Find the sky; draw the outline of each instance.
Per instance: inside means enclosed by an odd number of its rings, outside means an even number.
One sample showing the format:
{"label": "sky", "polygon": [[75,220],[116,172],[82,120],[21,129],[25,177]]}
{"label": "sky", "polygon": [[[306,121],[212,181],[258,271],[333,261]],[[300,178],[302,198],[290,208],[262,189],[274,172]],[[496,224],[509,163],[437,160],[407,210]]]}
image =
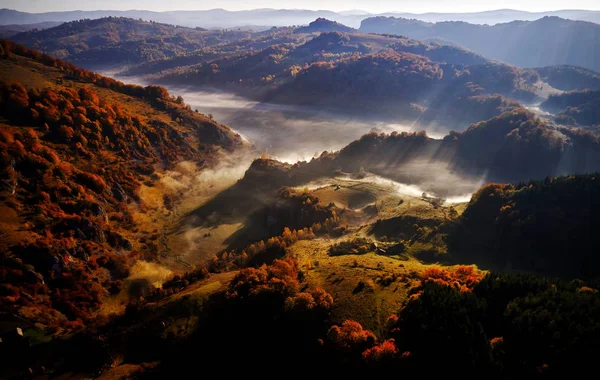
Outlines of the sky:
{"label": "sky", "polygon": [[7,8],[27,12],[38,12],[80,10],[121,10],[138,9],[158,11],[175,10],[202,10],[220,8],[231,10],[241,10],[261,8],[290,8],[339,11],[357,9],[375,13],[389,12],[393,11],[398,12],[424,13],[429,12],[474,12],[499,9],[515,9],[534,12],[567,9],[579,9],[600,10],[600,0],[522,0],[518,1],[512,0],[401,0],[305,0],[293,3],[279,0],[221,0],[217,2],[205,0],[64,0],[0,0],[0,8]]}

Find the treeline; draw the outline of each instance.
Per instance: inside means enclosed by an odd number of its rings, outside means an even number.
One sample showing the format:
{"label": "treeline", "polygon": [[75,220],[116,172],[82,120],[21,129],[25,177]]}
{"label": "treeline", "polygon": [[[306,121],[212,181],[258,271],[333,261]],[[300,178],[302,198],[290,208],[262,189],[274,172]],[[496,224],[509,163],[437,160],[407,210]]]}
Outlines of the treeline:
{"label": "treeline", "polygon": [[593,359],[599,352],[597,344],[600,332],[597,321],[600,314],[600,298],[594,284],[586,284],[580,281],[560,281],[523,274],[508,274],[490,273],[474,285],[471,291],[463,291],[436,283],[426,282],[419,295],[411,299],[406,306],[391,323],[389,337],[394,340],[399,352],[411,352],[410,361],[401,361],[402,357],[388,355],[381,364],[387,366],[400,366],[416,372],[425,372],[431,374],[458,374],[499,378],[531,377],[537,375],[554,378],[589,373],[594,367]]}

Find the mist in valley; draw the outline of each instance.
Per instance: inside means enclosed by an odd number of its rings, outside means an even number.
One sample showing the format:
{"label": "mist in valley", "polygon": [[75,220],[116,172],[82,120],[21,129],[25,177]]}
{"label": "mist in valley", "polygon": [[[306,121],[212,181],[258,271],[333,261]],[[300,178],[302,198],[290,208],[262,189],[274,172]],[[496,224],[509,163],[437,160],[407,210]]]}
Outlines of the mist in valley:
{"label": "mist in valley", "polygon": [[[253,144],[258,155],[264,154],[283,162],[292,163],[303,160],[307,161],[325,151],[333,151],[338,150],[369,132],[385,133],[423,130],[421,126],[378,120],[372,115],[366,115],[362,117],[350,116],[332,112],[319,107],[282,105],[270,103],[260,103],[242,96],[212,88],[191,89],[161,84],[173,95],[183,97],[186,103],[203,114],[210,115],[219,123],[227,125]],[[120,76],[117,71],[103,71],[98,72],[124,82],[145,85],[151,84],[142,77]],[[450,131],[442,127],[434,129],[426,129],[429,137],[441,138]]]}

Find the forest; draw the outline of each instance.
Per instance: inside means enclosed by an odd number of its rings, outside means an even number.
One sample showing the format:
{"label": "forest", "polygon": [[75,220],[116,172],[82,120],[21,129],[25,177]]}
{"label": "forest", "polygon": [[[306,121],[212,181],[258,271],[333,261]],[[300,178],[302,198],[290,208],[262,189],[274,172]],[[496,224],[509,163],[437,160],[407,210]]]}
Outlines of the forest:
{"label": "forest", "polygon": [[[580,47],[597,37],[591,23],[551,18],[491,26],[383,18],[366,20],[360,30],[321,17],[304,26],[221,29],[194,28],[121,17],[75,20],[46,29],[21,32],[0,41],[0,339],[0,378],[71,378],[131,379],[186,378],[200,370],[243,368],[253,373],[270,369],[394,369],[402,376],[509,379],[585,377],[596,371],[594,359],[600,354],[600,260],[597,255],[600,200],[600,78]],[[494,33],[504,30],[518,53],[538,37],[516,44],[514,35],[538,28],[564,47],[565,30],[551,30],[553,25],[590,34],[589,40],[574,42],[566,61],[554,62],[544,48],[503,63],[483,49],[468,50],[447,36],[466,38],[479,31],[487,45],[503,53]],[[135,78],[141,85],[125,83],[90,70],[114,70],[116,78]]]}
{"label": "forest", "polygon": [[545,275],[560,276],[567,278],[586,278],[593,279],[599,277],[596,251],[597,237],[592,230],[598,214],[593,211],[597,206],[600,185],[598,173],[584,175],[549,178],[544,180],[519,183],[515,185],[509,184],[489,184],[475,193],[467,208],[459,220],[455,230],[449,234],[449,244],[459,260],[467,260],[475,262],[486,262],[487,266],[499,269],[512,268]]}
{"label": "forest", "polygon": [[[157,253],[155,245],[131,241],[137,230],[132,215],[132,206],[140,204],[139,191],[141,184],[156,175],[155,170],[172,167],[182,156],[200,159],[214,152],[217,144],[229,150],[241,142],[230,130],[190,110],[181,99],[172,98],[164,88],[131,86],[101,76],[4,40],[0,42],[1,60],[26,59],[22,64],[31,65],[38,62],[63,74],[74,77],[90,85],[77,88],[63,84],[53,88],[27,88],[17,81],[0,83],[0,109],[6,124],[0,130],[2,191],[2,202],[18,214],[29,239],[19,242],[5,234],[6,244],[15,243],[2,253],[2,290],[0,301],[4,310],[26,307],[35,317],[57,328],[80,326],[89,321],[106,296],[120,292],[131,265],[138,259],[152,259]],[[162,112],[174,124],[166,123],[163,118],[128,113],[120,104],[98,96],[98,87],[140,98],[144,107]],[[123,249],[130,250],[128,255],[117,254]]]}
{"label": "forest", "polygon": [[550,96],[547,100],[542,103],[541,107],[550,112],[556,113],[555,120],[559,123],[574,126],[578,125],[590,127],[595,130],[600,124],[600,90],[582,90],[578,91],[572,91]]}

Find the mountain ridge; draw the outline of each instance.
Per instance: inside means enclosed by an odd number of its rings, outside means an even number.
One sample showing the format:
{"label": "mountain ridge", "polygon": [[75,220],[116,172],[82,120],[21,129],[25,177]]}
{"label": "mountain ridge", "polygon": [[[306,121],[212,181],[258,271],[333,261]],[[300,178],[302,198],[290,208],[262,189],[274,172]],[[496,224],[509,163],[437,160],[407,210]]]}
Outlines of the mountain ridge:
{"label": "mountain ridge", "polygon": [[[319,11],[298,9],[299,10],[265,8],[239,11],[230,11],[222,9],[215,9],[199,11],[173,11],[161,12],[134,10],[122,11],[101,10],[93,11],[77,11],[34,13],[20,12],[8,9],[0,9],[0,24],[10,23],[27,24],[49,21],[67,22],[85,18],[97,18],[111,16],[124,16],[180,25],[194,27],[198,26],[208,28],[216,27],[229,28],[245,25],[265,25],[264,20],[269,19],[272,26],[305,25],[319,17],[324,17],[357,28],[363,19],[374,16],[388,16],[414,18],[426,21],[464,21],[482,24],[493,24],[512,21],[518,19],[533,20],[552,15],[579,20],[595,22],[600,22],[600,11],[574,10],[564,10],[545,12],[531,12],[511,10],[497,10],[469,13],[426,13],[420,14],[396,12],[387,12],[376,14],[345,14],[324,10]],[[278,13],[276,18],[272,18],[274,11]]]}
{"label": "mountain ridge", "polygon": [[[600,45],[600,25],[584,21],[576,21],[547,16],[534,21],[515,21],[493,25],[481,25],[450,21],[433,23],[392,17],[373,17],[362,21],[360,30],[364,32],[397,34],[419,39],[440,38],[450,41],[490,58],[506,62],[521,67],[535,67],[557,65],[574,65],[600,72],[600,51],[595,48]],[[585,35],[585,40],[579,37]]]}

